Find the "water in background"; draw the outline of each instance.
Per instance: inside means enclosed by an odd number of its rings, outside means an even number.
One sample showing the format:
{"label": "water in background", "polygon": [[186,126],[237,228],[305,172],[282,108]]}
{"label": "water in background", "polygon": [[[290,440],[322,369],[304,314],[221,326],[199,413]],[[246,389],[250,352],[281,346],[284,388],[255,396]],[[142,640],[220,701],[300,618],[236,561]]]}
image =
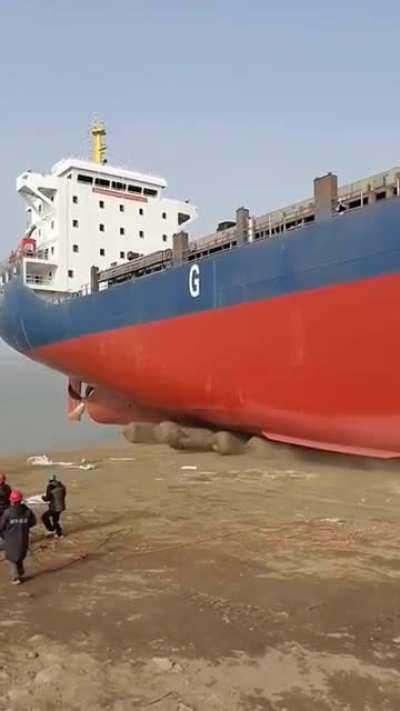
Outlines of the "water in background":
{"label": "water in background", "polygon": [[15,353],[0,341],[0,456],[23,453],[32,454],[40,454],[59,449],[75,449],[85,446],[117,442],[118,434],[116,428],[98,425],[90,422],[84,417],[82,423],[70,423],[66,415],[66,378],[60,374],[55,373]]}

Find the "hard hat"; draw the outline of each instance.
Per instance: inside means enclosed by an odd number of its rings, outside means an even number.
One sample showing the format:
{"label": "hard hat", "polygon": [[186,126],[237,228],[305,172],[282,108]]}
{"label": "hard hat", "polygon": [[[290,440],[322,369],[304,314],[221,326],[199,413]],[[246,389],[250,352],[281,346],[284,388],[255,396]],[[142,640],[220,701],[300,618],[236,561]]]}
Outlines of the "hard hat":
{"label": "hard hat", "polygon": [[10,495],[10,502],[14,504],[21,503],[23,499],[23,495],[21,491],[17,490],[13,490]]}

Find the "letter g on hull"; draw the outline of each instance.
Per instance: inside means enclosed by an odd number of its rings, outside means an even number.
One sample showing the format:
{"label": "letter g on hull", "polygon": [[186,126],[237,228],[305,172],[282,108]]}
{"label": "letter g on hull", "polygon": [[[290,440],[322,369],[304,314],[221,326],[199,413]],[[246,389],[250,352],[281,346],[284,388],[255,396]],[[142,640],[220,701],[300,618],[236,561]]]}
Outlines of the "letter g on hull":
{"label": "letter g on hull", "polygon": [[197,264],[193,264],[190,269],[189,274],[189,290],[190,294],[194,299],[200,295],[200,269]]}

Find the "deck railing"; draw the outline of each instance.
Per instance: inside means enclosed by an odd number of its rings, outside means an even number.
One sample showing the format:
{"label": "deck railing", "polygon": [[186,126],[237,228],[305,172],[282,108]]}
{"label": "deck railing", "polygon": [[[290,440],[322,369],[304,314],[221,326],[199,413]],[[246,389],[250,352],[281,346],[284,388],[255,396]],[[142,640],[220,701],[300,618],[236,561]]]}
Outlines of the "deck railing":
{"label": "deck railing", "polygon": [[[250,242],[278,237],[288,231],[295,231],[306,228],[317,219],[315,201],[307,200],[281,210],[277,210],[257,218],[250,218],[247,236],[243,239],[236,226],[210,234],[187,244],[187,248],[180,251],[178,260],[175,259],[173,250],[160,251],[137,258],[128,263],[105,270],[99,274],[99,282],[106,288],[116,283],[130,279],[140,277],[170,268],[177,263],[198,260],[214,253],[231,249],[244,242]],[[339,189],[332,212],[332,219],[338,219],[345,213],[364,208],[380,200],[400,197],[400,168]]]}

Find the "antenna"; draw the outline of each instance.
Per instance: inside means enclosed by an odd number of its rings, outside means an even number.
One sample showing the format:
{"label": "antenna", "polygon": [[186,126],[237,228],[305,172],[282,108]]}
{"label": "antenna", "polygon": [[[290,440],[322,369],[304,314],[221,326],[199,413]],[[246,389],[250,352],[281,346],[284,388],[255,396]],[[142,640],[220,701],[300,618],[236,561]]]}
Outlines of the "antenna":
{"label": "antenna", "polygon": [[92,161],[99,164],[105,164],[107,161],[106,152],[107,148],[106,143],[106,130],[105,125],[102,121],[95,120],[92,124],[91,130],[92,144]]}

